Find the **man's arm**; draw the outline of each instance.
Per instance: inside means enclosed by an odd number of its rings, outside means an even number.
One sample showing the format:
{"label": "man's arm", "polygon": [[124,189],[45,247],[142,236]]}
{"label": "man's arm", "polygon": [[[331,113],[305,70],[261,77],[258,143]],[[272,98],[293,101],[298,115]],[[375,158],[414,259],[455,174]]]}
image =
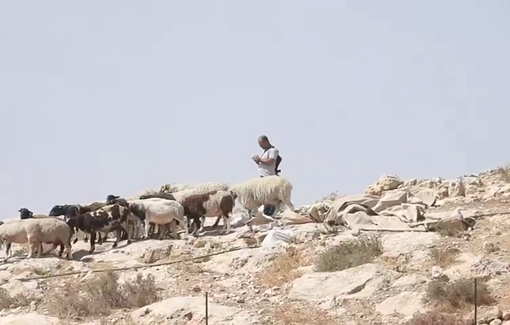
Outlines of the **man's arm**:
{"label": "man's arm", "polygon": [[279,154],[278,150],[276,148],[272,148],[267,150],[268,158],[260,159],[260,163],[267,165],[270,165],[274,163]]}

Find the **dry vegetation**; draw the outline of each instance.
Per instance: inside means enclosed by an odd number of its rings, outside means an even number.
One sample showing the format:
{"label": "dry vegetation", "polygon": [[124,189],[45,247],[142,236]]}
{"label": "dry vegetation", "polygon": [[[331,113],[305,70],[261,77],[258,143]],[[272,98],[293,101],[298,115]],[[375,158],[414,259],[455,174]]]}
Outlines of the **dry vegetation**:
{"label": "dry vegetation", "polygon": [[[475,303],[474,286],[474,278],[466,278],[453,281],[440,280],[431,281],[427,288],[427,300],[432,303],[435,304],[438,309],[445,312],[454,312],[464,308]],[[479,278],[477,281],[477,305],[489,305],[495,302],[495,300],[492,296],[488,286],[484,279]]]}
{"label": "dry vegetation", "polygon": [[26,297],[20,294],[14,295],[9,294],[9,292],[3,288],[0,288],[0,310],[2,309],[17,308],[15,307],[27,306],[30,304],[30,300]]}
{"label": "dry vegetation", "polygon": [[372,262],[383,253],[382,243],[379,237],[363,237],[358,239],[343,242],[326,250],[319,255],[315,263],[315,271],[320,272],[328,272],[339,271],[358,266],[364,264]]}
{"label": "dry vegetation", "polygon": [[436,311],[432,311],[424,314],[419,314],[413,317],[410,321],[405,324],[408,325],[472,325],[473,321],[469,320],[461,319],[456,315],[447,314],[435,312]]}
{"label": "dry vegetation", "polygon": [[43,302],[44,307],[51,315],[56,316],[62,319],[83,318],[98,316],[106,316],[110,314],[113,309],[141,307],[158,301],[159,297],[154,282],[154,278],[149,274],[145,279],[141,274],[137,274],[135,281],[121,284],[118,281],[118,276],[112,272],[107,272],[81,282],[76,279],[67,280],[59,287],[52,291],[52,295],[48,295]]}
{"label": "dry vegetation", "polygon": [[505,182],[510,183],[510,175],[509,166],[506,166],[502,167],[498,167],[497,170],[498,173]]}
{"label": "dry vegetation", "polygon": [[296,271],[297,268],[308,265],[309,264],[309,260],[302,251],[294,249],[287,249],[286,252],[276,257],[269,267],[262,272],[257,277],[259,282],[263,285],[271,288],[275,286],[279,286],[292,281],[302,275],[300,271]]}
{"label": "dry vegetation", "polygon": [[402,253],[397,256],[388,256],[382,255],[379,260],[381,264],[394,271],[401,273],[407,273],[408,271],[409,264],[412,258],[411,254],[407,253],[406,254]]}
{"label": "dry vegetation", "polygon": [[429,254],[431,261],[433,265],[437,265],[443,268],[446,268],[456,263],[460,252],[458,249],[454,248],[448,248],[450,247],[442,248],[435,247],[430,250]]}
{"label": "dry vegetation", "polygon": [[312,324],[317,325],[331,325],[336,324],[333,318],[323,311],[318,310],[308,305],[306,306],[300,306],[300,307],[288,304],[284,304],[276,307],[274,311],[274,317],[280,324],[285,325],[295,325],[299,324],[308,325]]}

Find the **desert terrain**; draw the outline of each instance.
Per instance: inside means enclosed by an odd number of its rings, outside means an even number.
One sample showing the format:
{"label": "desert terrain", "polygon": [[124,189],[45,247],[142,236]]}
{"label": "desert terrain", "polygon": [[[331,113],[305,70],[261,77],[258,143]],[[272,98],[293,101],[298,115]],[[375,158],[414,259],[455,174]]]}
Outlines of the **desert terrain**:
{"label": "desert terrain", "polygon": [[[476,281],[477,322],[481,324],[510,324],[510,168],[501,167],[474,175],[465,175],[455,179],[400,180],[397,176],[383,176],[361,194],[345,196],[334,194],[299,208],[299,212],[283,211],[274,223],[258,224],[252,234],[243,223],[247,212],[237,209],[231,219],[232,233],[220,235],[222,222],[216,230],[210,227],[216,218],[209,219],[199,237],[185,236],[180,240],[154,240],[134,241],[128,246],[124,240],[113,250],[111,240],[97,246],[93,254],[88,254],[89,245],[81,240],[73,246],[73,260],[63,260],[51,254],[40,258],[26,259],[26,248],[13,243],[14,257],[0,265],[0,324],[155,324],[192,325],[207,324],[237,325],[258,324],[345,324],[470,324],[474,323]],[[460,213],[453,212],[460,207]]]}

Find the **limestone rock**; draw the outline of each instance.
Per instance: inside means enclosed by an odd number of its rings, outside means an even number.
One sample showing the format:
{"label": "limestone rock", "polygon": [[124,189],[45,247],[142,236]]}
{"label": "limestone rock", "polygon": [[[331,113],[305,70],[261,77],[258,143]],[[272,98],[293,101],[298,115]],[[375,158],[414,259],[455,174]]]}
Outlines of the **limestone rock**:
{"label": "limestone rock", "polygon": [[61,324],[58,318],[54,317],[50,317],[42,315],[35,313],[27,313],[29,314],[15,315],[11,315],[0,317],[0,324],[7,325],[24,325],[28,324],[47,325],[57,325]]}
{"label": "limestone rock", "polygon": [[420,311],[424,310],[426,308],[423,304],[423,294],[418,292],[406,292],[404,291],[395,296],[388,298],[381,303],[376,306],[376,310],[380,313],[384,315],[390,315],[395,312],[407,316],[411,316]]}
{"label": "limestone rock", "polygon": [[[161,301],[138,309],[131,313],[131,315],[136,324],[158,324],[181,325],[183,319],[197,325],[203,323],[205,318],[204,297],[173,297]],[[257,317],[239,308],[233,307],[223,306],[209,301],[209,324],[216,324],[234,325],[241,324],[252,324],[257,321]]]}
{"label": "limestone rock", "polygon": [[291,288],[289,292],[289,298],[299,300],[305,300],[315,302],[331,301],[335,298],[340,299],[358,298],[372,296],[381,286],[399,276],[398,273],[387,269],[385,267],[375,264],[365,264],[359,266],[341,271],[333,272],[309,273],[305,274],[291,283]]}
{"label": "limestone rock", "polygon": [[399,177],[393,176],[389,176],[383,175],[375,184],[370,186],[366,189],[365,194],[372,195],[376,195],[380,196],[384,194],[385,192],[396,189],[403,184],[403,181],[398,178]]}

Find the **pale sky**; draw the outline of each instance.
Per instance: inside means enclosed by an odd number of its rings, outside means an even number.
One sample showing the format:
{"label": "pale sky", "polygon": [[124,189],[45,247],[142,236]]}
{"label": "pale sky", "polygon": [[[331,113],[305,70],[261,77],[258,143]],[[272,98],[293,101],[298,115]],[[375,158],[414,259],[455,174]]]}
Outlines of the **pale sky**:
{"label": "pale sky", "polygon": [[403,179],[441,176],[447,179],[510,163],[510,2],[502,0],[366,1],[233,1],[3,1],[0,6],[0,89],[2,158],[0,162],[0,218],[18,217],[18,208],[26,207],[37,213],[48,213],[53,204],[93,202],[112,194],[128,196],[149,188],[159,189],[162,184],[219,181],[233,183],[259,176],[251,157],[261,153],[256,137],[265,133],[280,151],[282,175],[294,183],[293,200],[296,205],[307,204],[336,190],[343,195],[361,192],[385,173],[398,175]]}

